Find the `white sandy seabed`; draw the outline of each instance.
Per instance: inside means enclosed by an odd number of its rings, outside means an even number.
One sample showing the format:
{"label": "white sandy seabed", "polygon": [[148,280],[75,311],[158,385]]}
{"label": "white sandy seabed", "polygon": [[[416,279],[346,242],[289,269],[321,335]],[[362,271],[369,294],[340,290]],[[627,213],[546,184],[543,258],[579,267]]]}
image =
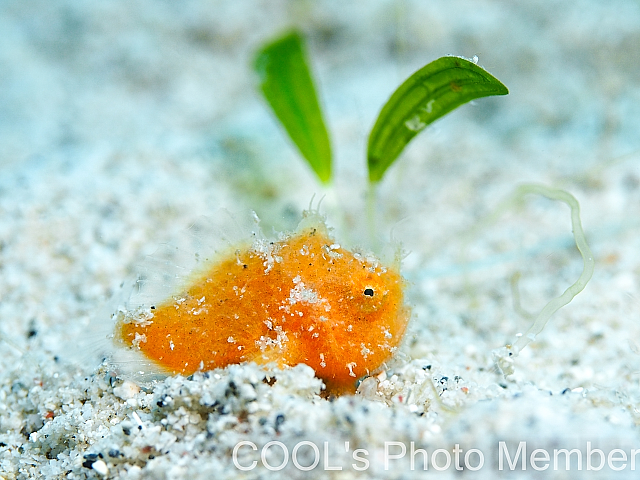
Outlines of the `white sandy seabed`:
{"label": "white sandy seabed", "polygon": [[[498,1],[214,2],[3,2],[0,8],[0,416],[0,478],[28,478],[417,478],[427,474],[450,478],[538,477],[553,478],[636,478],[640,469],[640,239],[640,85],[640,5],[637,1],[541,0],[515,3]],[[481,99],[456,111],[419,136],[381,183],[377,212],[379,237],[385,242],[391,231],[410,253],[402,265],[413,315],[410,330],[396,359],[361,385],[360,395],[321,399],[321,382],[303,365],[281,371],[245,365],[142,385],[94,361],[77,362],[76,346],[109,320],[101,308],[112,293],[159,244],[174,239],[201,215],[213,215],[219,207],[259,213],[264,231],[292,229],[314,193],[327,195],[323,206],[338,242],[354,245],[366,243],[364,154],[367,134],[377,112],[394,87],[420,66],[446,53],[472,57],[510,87],[509,97]],[[255,92],[249,64],[256,46],[291,25],[305,32],[335,151],[335,189],[324,192],[292,148]],[[515,359],[515,373],[506,377],[494,365],[491,351],[511,342],[531,324],[517,308],[534,313],[578,278],[583,265],[572,241],[567,208],[535,196],[491,224],[482,221],[523,181],[564,188],[580,200],[583,224],[597,264],[587,289],[556,314],[541,335]],[[511,278],[520,273],[518,306]]]}

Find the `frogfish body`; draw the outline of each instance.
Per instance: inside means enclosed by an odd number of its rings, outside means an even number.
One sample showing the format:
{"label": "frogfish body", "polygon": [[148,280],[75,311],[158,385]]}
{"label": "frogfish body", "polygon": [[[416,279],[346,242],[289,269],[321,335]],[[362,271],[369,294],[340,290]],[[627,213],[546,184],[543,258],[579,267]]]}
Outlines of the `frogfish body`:
{"label": "frogfish body", "polygon": [[356,380],[374,371],[393,355],[402,339],[410,314],[403,297],[404,281],[399,272],[399,265],[383,266],[374,256],[347,251],[334,241],[321,216],[314,212],[305,212],[305,217],[295,232],[281,237],[278,241],[259,239],[236,246],[193,274],[180,290],[159,302],[120,317],[116,324],[115,341],[129,349],[137,350],[168,374],[189,374],[243,362],[270,363],[291,366],[304,363],[312,367],[331,393],[355,392]]}

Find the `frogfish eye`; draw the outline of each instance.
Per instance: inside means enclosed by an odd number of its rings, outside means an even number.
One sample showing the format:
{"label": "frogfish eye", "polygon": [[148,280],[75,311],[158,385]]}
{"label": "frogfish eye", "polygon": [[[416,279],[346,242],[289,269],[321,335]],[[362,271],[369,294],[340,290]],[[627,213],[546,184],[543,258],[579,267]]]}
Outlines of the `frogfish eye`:
{"label": "frogfish eye", "polygon": [[364,295],[372,297],[374,296],[374,290],[371,288],[366,288],[364,291]]}

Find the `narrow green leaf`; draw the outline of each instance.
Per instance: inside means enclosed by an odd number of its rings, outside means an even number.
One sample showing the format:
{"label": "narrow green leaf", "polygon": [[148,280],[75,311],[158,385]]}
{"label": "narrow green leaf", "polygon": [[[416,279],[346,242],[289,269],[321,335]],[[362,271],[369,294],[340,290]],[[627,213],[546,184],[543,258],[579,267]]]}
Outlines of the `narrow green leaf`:
{"label": "narrow green leaf", "polygon": [[260,89],[277,117],[312,168],[323,183],[328,183],[331,177],[331,147],[311,75],[307,65],[302,38],[298,32],[291,32],[263,47],[257,54],[254,64],[254,68],[260,78]]}
{"label": "narrow green leaf", "polygon": [[483,69],[472,62],[462,58],[450,56],[435,60],[414,73],[394,92],[382,109],[372,130],[369,138],[367,155],[370,182],[377,182],[381,180],[385,172],[397,158],[411,139],[431,123],[461,105],[474,99],[487,96],[508,94],[508,89],[499,81]]}

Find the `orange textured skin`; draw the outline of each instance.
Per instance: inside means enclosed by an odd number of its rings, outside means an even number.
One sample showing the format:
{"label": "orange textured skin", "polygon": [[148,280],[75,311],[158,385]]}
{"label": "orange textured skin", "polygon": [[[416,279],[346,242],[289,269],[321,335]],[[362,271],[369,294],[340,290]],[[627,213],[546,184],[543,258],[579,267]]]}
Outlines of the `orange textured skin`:
{"label": "orange textured skin", "polygon": [[152,318],[146,321],[121,321],[116,328],[116,338],[129,347],[138,349],[168,372],[186,374],[247,361],[263,364],[275,362],[282,366],[304,363],[312,367],[333,393],[354,392],[356,380],[374,370],[391,357],[403,336],[410,314],[403,301],[404,281],[395,267],[384,267],[375,260],[343,249],[332,240],[322,220],[317,217],[283,240],[275,242],[261,241],[237,250],[213,263],[206,272],[198,275],[183,292],[151,308]]}

